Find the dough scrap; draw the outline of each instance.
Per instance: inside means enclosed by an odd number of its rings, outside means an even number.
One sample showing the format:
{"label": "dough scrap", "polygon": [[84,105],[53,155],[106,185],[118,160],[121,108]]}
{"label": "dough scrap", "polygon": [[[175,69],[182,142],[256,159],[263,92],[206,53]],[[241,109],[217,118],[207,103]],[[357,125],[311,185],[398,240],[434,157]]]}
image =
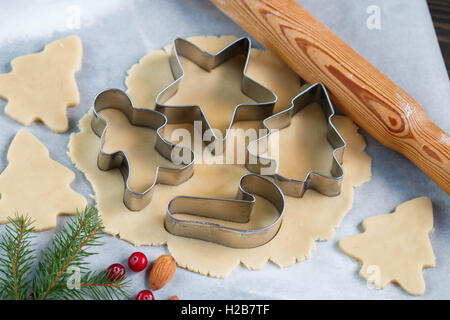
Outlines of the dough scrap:
{"label": "dough scrap", "polygon": [[9,117],[23,125],[28,125],[37,120],[41,121],[54,132],[65,132],[68,128],[68,121],[65,108],[77,105],[80,100],[77,84],[74,75],[81,67],[82,47],[80,38],[76,36],[71,36],[48,43],[42,52],[17,57],[11,61],[12,72],[0,75],[0,97],[8,101],[4,111]]}
{"label": "dough scrap", "polygon": [[67,168],[49,157],[49,151],[36,137],[26,130],[21,130],[16,135],[11,143],[7,154],[8,166],[0,175],[0,223],[8,223],[8,218],[16,213],[27,215],[34,221],[33,225],[37,231],[48,230],[56,227],[56,217],[60,214],[74,214],[84,209],[87,204],[85,198],[73,190],[69,186],[75,178],[75,174]]}
{"label": "dough scrap", "polygon": [[391,282],[396,283],[411,295],[422,295],[425,291],[425,283],[422,273],[423,268],[435,267],[435,259],[429,237],[433,229],[433,217],[432,204],[429,198],[421,197],[406,202],[398,206],[392,214],[385,214],[371,217],[364,220],[362,224],[365,231],[361,234],[344,237],[339,241],[339,248],[347,255],[362,262],[362,267],[360,271],[360,276],[378,288],[384,288]]}
{"label": "dough scrap", "polygon": [[[123,180],[119,170],[102,171],[97,168],[97,154],[100,140],[91,130],[90,123],[92,116],[91,112],[79,121],[80,132],[70,135],[69,154],[75,166],[85,174],[95,193],[95,199],[107,233],[117,236],[136,245],[166,245],[180,266],[202,274],[217,277],[227,277],[240,262],[250,269],[260,269],[269,260],[283,268],[309,257],[315,246],[314,240],[326,240],[332,237],[335,229],[352,205],[354,187],[369,180],[371,173],[371,160],[364,151],[365,141],[351,120],[339,115],[333,121],[347,143],[344,159],[345,176],[341,195],[337,197],[325,197],[312,190],[308,190],[303,198],[286,197],[286,209],[284,219],[278,234],[268,243],[255,249],[234,249],[203,241],[173,236],[164,229],[164,219],[167,202],[173,197],[179,195],[230,198],[235,197],[240,177],[248,172],[243,164],[208,164],[214,157],[207,154],[197,154],[193,177],[181,185],[175,186],[157,185],[151,203],[144,209],[138,212],[131,212],[123,205]],[[160,50],[149,53],[130,69],[126,80],[128,91],[136,107],[153,108],[155,94],[172,81],[168,61],[168,54]],[[270,52],[253,49],[248,70],[249,76],[276,92],[279,98],[275,110],[279,111],[290,106],[290,101],[301,89],[297,76]],[[297,167],[299,172],[306,171],[302,160],[320,147],[330,148],[326,141],[318,145],[301,145],[302,137],[312,132],[302,132],[301,123],[313,121],[319,126],[326,126],[322,112],[318,106],[311,105],[296,115],[290,126],[280,131],[280,135],[298,136],[298,140],[290,139],[295,143],[284,156],[297,157],[295,162],[283,162]],[[238,226],[249,229],[270,223],[276,214],[268,202],[258,197],[250,222]],[[196,37],[188,39],[212,53],[217,52],[236,37]],[[192,132],[192,125],[187,124],[167,125],[165,132],[165,138],[177,143],[172,134],[179,128]],[[260,128],[261,121],[244,121],[235,123],[234,128]],[[222,71],[220,66],[210,72],[210,78],[219,77]],[[329,164],[321,164],[320,168],[331,166],[331,158],[322,160]],[[225,97],[240,93],[232,90]],[[226,151],[225,158],[235,156]],[[203,89],[200,84],[195,90]],[[241,79],[227,79],[232,82]],[[194,67],[190,72],[197,72]]]}

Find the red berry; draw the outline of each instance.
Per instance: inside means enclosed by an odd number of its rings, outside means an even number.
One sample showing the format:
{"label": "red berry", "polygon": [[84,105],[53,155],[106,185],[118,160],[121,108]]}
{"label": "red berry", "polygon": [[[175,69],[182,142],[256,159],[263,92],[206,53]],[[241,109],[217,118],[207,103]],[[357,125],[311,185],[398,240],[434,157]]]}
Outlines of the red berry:
{"label": "red berry", "polygon": [[141,290],[136,297],[136,300],[154,300],[154,296],[152,292],[148,290]]}
{"label": "red berry", "polygon": [[128,262],[128,264],[131,270],[136,271],[134,272],[139,272],[145,269],[147,265],[148,261],[146,255],[141,252],[135,252],[129,257]]}
{"label": "red berry", "polygon": [[122,265],[117,263],[115,264],[110,265],[107,270],[108,275],[108,279],[111,281],[119,280],[123,278],[125,274],[125,267]]}

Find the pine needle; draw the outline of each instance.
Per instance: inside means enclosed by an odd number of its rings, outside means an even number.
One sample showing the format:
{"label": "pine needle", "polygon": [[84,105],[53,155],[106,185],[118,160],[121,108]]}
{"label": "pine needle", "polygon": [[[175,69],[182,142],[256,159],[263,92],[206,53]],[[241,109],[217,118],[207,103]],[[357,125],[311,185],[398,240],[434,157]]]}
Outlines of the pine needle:
{"label": "pine needle", "polygon": [[29,292],[30,282],[29,278],[30,274],[30,270],[34,259],[33,251],[31,248],[31,239],[34,237],[30,234],[33,231],[31,218],[16,214],[13,219],[9,218],[10,224],[6,225],[5,234],[1,236],[0,245],[0,249],[2,252],[0,259],[0,274],[2,275],[0,282],[1,297],[4,299],[22,300],[27,298]]}

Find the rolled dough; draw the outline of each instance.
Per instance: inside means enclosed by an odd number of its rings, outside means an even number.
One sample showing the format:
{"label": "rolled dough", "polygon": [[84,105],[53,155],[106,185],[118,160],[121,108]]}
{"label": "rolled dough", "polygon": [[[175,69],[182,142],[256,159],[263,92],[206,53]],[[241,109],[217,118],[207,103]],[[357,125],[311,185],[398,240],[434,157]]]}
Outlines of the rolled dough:
{"label": "rolled dough", "polygon": [[87,205],[85,198],[71,189],[70,185],[75,178],[75,173],[49,157],[49,151],[37,138],[27,131],[21,130],[15,136],[8,150],[7,159],[9,163],[5,170],[0,175],[0,223],[8,223],[8,217],[12,217],[16,213],[27,215],[34,221],[33,225],[38,232],[56,227],[56,217],[60,214],[76,214],[77,210],[81,212]]}
{"label": "rolled dough", "polygon": [[49,43],[42,52],[17,57],[11,61],[12,72],[0,75],[0,97],[9,101],[4,110],[8,116],[23,125],[28,125],[37,120],[41,121],[54,132],[65,132],[68,128],[68,120],[66,114],[66,108],[78,104],[80,99],[77,85],[74,75],[81,68],[82,47],[80,38],[76,36],[71,36]]}
{"label": "rolled dough", "polygon": [[[183,238],[171,235],[164,229],[164,219],[167,202],[173,197],[179,195],[231,198],[235,197],[240,177],[248,172],[243,164],[210,164],[215,158],[209,154],[197,155],[193,178],[178,186],[157,185],[151,204],[140,212],[131,212],[123,205],[123,181],[119,170],[102,171],[97,168],[97,154],[100,140],[90,129],[91,112],[80,120],[79,126],[80,132],[70,135],[69,154],[76,167],[83,172],[92,185],[100,214],[105,226],[105,232],[115,235],[136,245],[157,245],[166,244],[179,265],[193,271],[216,277],[227,277],[240,262],[250,269],[261,268],[269,260],[282,267],[288,266],[309,257],[315,246],[313,241],[329,239],[352,204],[354,187],[370,179],[371,159],[364,153],[365,143],[363,137],[357,133],[357,128],[349,118],[336,116],[334,123],[348,144],[344,159],[345,176],[341,195],[337,197],[326,197],[308,189],[303,198],[286,197],[286,209],[282,226],[274,239],[265,245],[252,249],[234,249],[198,240]],[[291,125],[280,132],[282,147],[284,138],[290,137],[290,144],[281,154],[292,161],[281,161],[288,172],[306,173],[315,153],[328,154],[329,144],[320,133],[325,130],[326,123],[320,108],[314,104],[296,114]],[[153,108],[155,95],[172,80],[166,50],[151,52],[129,70],[126,82],[129,88],[128,92],[137,107]],[[276,108],[278,112],[290,106],[290,101],[301,89],[298,77],[273,55],[267,51],[253,50],[248,70],[250,76],[276,92],[279,98]],[[237,86],[224,86],[219,99],[214,93],[203,90],[203,83],[200,79],[196,86],[190,86],[190,92],[181,90],[172,98],[182,100],[184,93],[188,98],[203,95],[202,99],[212,105],[220,99],[220,105],[229,111],[234,107],[230,101],[235,101],[237,95],[242,94]],[[239,227],[251,229],[269,223],[276,215],[274,208],[265,200],[258,197],[250,222]],[[188,39],[210,52],[216,52],[232,41],[235,37],[196,37]],[[311,134],[300,127],[305,123],[317,124],[317,144],[304,143],[304,137]],[[181,128],[192,132],[192,125],[167,125],[164,137],[177,143],[171,136],[174,131]],[[261,121],[237,122],[232,128],[261,128]],[[227,65],[223,65],[209,72],[210,82],[224,74]],[[197,81],[195,75],[205,71],[190,65],[190,81]],[[331,158],[322,158],[313,161],[324,161],[315,168],[330,168]],[[238,72],[229,72],[230,80],[239,83],[240,77]],[[231,152],[226,152],[224,158],[235,157]]]}
{"label": "rolled dough", "polygon": [[435,259],[429,237],[433,229],[433,214],[431,200],[425,196],[405,202],[397,207],[394,213],[375,216],[365,219],[362,224],[365,231],[361,234],[344,237],[339,243],[339,248],[347,255],[362,262],[362,267],[360,271],[360,277],[379,288],[384,288],[391,282],[397,283],[407,292],[412,295],[422,295],[425,291],[425,283],[421,269],[435,266]]}

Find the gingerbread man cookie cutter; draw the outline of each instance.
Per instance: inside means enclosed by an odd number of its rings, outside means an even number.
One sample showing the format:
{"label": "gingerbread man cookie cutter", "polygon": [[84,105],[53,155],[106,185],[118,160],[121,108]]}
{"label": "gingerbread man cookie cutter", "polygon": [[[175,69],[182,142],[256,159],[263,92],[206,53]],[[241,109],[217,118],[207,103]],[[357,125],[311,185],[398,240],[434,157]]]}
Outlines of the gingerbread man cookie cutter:
{"label": "gingerbread man cookie cutter", "polygon": [[[182,147],[174,144],[163,138],[162,134],[167,121],[165,115],[150,109],[135,108],[131,100],[127,94],[121,90],[117,89],[109,89],[98,94],[95,100],[93,110],[94,116],[92,119],[91,126],[94,133],[100,137],[100,149],[97,160],[97,164],[100,169],[105,171],[115,168],[119,168],[125,181],[125,188],[123,201],[127,208],[133,211],[138,211],[144,208],[150,203],[155,185],[159,183],[170,185],[177,185],[189,179],[193,173],[194,151],[187,147]],[[102,148],[104,144],[105,134],[108,129],[108,123],[100,114],[101,111],[109,108],[116,109],[124,114],[132,125],[148,127],[156,131],[156,135],[155,150],[165,158],[176,164],[181,164],[184,166],[177,168],[173,168],[161,166],[157,167],[154,180],[148,188],[143,192],[137,192],[132,189],[129,184],[129,161],[125,152],[121,150],[111,153],[104,152]]]}

